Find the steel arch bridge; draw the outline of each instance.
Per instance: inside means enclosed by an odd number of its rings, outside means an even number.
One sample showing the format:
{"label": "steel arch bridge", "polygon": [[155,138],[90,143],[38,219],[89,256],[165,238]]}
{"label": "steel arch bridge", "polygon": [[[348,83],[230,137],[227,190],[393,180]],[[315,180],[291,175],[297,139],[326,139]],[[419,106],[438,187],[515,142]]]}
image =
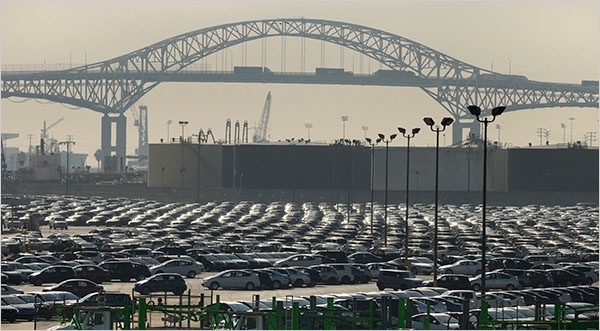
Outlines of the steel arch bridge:
{"label": "steel arch bridge", "polygon": [[[180,73],[188,66],[206,57],[229,47],[259,39],[277,36],[289,36],[316,39],[339,45],[363,54],[381,63],[391,70],[412,73],[418,80],[418,84],[411,83],[407,85],[417,86],[434,99],[455,118],[456,123],[453,127],[453,141],[461,140],[463,128],[477,129],[479,125],[466,111],[466,105],[475,104],[486,110],[499,105],[507,106],[507,111],[536,108],[555,107],[598,107],[598,85],[561,84],[530,81],[524,76],[502,74],[476,67],[406,38],[373,28],[343,22],[315,19],[294,18],[247,21],[210,27],[179,35],[112,59],[67,70],[34,72],[2,71],[2,98],[14,97],[39,98],[86,108],[103,113],[101,146],[104,161],[114,151],[118,157],[125,158],[125,121],[124,112],[149,91],[162,82],[169,81],[174,74]],[[117,146],[111,146],[111,122],[116,122]],[[334,79],[325,83],[365,84],[361,80],[340,82]],[[385,80],[377,85],[402,85],[404,84]],[[261,77],[254,81],[281,82]]]}

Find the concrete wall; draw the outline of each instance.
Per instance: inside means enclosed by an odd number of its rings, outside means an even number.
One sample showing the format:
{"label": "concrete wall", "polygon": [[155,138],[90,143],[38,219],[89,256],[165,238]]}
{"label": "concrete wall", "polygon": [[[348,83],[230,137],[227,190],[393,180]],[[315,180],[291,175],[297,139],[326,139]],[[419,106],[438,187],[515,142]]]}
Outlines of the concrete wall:
{"label": "concrete wall", "polygon": [[[371,163],[369,147],[359,146],[311,145],[202,145],[199,158],[198,145],[189,143],[175,144],[150,144],[149,187],[159,187],[205,189],[237,188],[258,189],[284,189],[343,190],[370,190]],[[547,190],[552,191],[598,191],[598,150],[572,149],[502,149],[492,146],[487,149],[487,192],[494,192]],[[439,148],[439,192],[470,192],[481,191],[483,186],[483,147]],[[410,191],[435,191],[436,149],[429,147],[410,147]],[[406,147],[390,146],[388,150],[388,191],[404,191],[406,187]],[[381,191],[385,190],[386,148],[378,145],[374,150],[374,190]],[[198,186],[198,157],[200,162],[200,183]],[[181,174],[182,156],[184,168],[183,183]]]}

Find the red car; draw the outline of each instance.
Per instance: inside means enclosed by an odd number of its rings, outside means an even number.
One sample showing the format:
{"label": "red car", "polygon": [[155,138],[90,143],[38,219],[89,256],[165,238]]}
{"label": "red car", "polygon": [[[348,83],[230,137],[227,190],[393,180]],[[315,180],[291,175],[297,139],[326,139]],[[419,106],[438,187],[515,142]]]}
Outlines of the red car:
{"label": "red car", "polygon": [[66,280],[56,285],[44,288],[42,291],[46,292],[51,291],[64,291],[72,293],[80,297],[84,296],[91,293],[102,291],[104,290],[103,286],[97,284],[89,280],[85,279],[69,279],[71,280]]}

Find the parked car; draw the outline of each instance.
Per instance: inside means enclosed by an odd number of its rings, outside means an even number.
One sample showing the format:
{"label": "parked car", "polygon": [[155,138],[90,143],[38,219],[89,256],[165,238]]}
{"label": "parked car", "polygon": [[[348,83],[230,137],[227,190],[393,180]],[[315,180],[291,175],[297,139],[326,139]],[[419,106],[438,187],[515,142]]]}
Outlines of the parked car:
{"label": "parked car", "polygon": [[1,294],[2,295],[17,294],[21,294],[25,293],[23,291],[7,285],[2,284],[1,286],[0,284]]}
{"label": "parked car", "polygon": [[426,313],[419,313],[421,314],[416,314],[411,317],[411,328],[418,330],[422,330],[426,329],[425,326],[426,319],[430,319],[428,321],[429,326],[428,329],[433,330],[459,330],[459,322],[457,318],[450,315],[446,313],[430,313],[429,315]]}
{"label": "parked car", "polygon": [[103,291],[103,286],[97,284],[89,280],[85,279],[69,279],[52,286],[41,289],[45,292],[52,291],[65,291],[70,292],[80,297],[96,292]]}
{"label": "parked car", "polygon": [[404,290],[410,288],[414,288],[422,285],[423,281],[422,279],[412,277],[411,271],[400,270],[386,269],[381,269],[377,282],[378,289],[383,291],[386,288],[391,288],[395,290],[401,289]]}
{"label": "parked car", "polygon": [[110,274],[110,279],[118,279],[124,282],[129,281],[132,279],[141,280],[152,275],[148,267],[143,265],[126,260],[116,260],[114,261],[107,261],[103,262],[98,265],[101,268],[108,270]]}
{"label": "parked car", "polygon": [[[498,271],[493,271],[485,273],[485,285],[486,289],[504,289],[509,290],[518,289],[522,287],[517,277],[509,274]],[[475,291],[479,291],[481,288],[481,275],[477,275],[477,276],[470,278],[471,287]]]}
{"label": "parked car", "polygon": [[[437,280],[437,286],[445,288],[449,290],[467,290],[471,289],[471,284],[467,275],[459,274],[445,274],[439,276]],[[433,286],[434,284],[433,280],[423,281],[423,286]]]}
{"label": "parked car", "polygon": [[60,229],[67,230],[68,228],[68,224],[66,220],[64,218],[60,217],[59,218],[55,217],[50,220],[48,224],[50,230],[51,229]]}
{"label": "parked car", "polygon": [[227,270],[203,279],[202,285],[212,290],[216,290],[220,288],[227,289],[243,289],[252,290],[260,287],[261,283],[257,274],[251,272],[246,270]]}
{"label": "parked car", "polygon": [[183,259],[172,259],[151,267],[149,269],[152,274],[169,273],[176,273],[185,276],[189,278],[193,278],[197,275],[204,271],[204,266],[200,263],[196,261],[192,261]]}
{"label": "parked car", "polygon": [[[29,321],[33,321],[35,313],[35,308],[34,304],[28,303],[22,299],[15,295],[2,295],[0,298],[2,305],[9,305],[14,307],[18,309],[18,314],[17,318]],[[4,311],[1,312],[4,313]]]}
{"label": "parked car", "polygon": [[432,260],[426,257],[420,256],[418,257],[410,257],[406,260],[408,260],[408,269],[413,275],[422,274],[428,275],[432,273],[434,264]]}
{"label": "parked car", "polygon": [[131,306],[133,302],[132,303],[131,295],[126,293],[110,291],[104,291],[98,292],[91,293],[81,298],[78,304],[81,306],[99,306],[118,307]]}
{"label": "parked car", "polygon": [[315,265],[322,264],[322,258],[313,254],[296,254],[280,260],[276,261],[273,265],[275,267],[290,267],[294,266],[307,267]]}
{"label": "parked car", "polygon": [[36,286],[40,286],[44,283],[58,283],[63,281],[69,279],[75,278],[75,273],[72,267],[66,266],[50,266],[38,272],[35,272],[29,275],[28,282]]}
{"label": "parked car", "polygon": [[536,288],[548,287],[552,286],[553,282],[551,278],[551,275],[541,270],[527,270],[525,273],[530,285],[529,286]]}
{"label": "parked car", "polygon": [[1,320],[6,321],[10,322],[8,323],[13,323],[17,320],[19,312],[18,309],[10,305],[7,305],[3,304],[1,305],[0,306],[0,316]]}
{"label": "parked car", "polygon": [[351,268],[355,283],[365,284],[370,282],[371,278],[370,272],[366,266],[362,264],[352,264]]}
{"label": "parked car", "polygon": [[144,295],[151,293],[158,292],[172,292],[176,295],[182,295],[188,287],[183,278],[180,274],[170,273],[163,273],[151,276],[146,279],[136,282],[133,287],[134,291],[138,292]]}
{"label": "parked car", "polygon": [[326,265],[321,264],[323,265],[318,265],[309,267],[309,269],[316,270],[319,274],[319,278],[317,279],[317,283],[320,284],[339,284],[340,280],[339,281],[339,276],[337,272],[333,267]]}
{"label": "parked car", "polygon": [[352,265],[348,263],[328,263],[330,264],[326,264],[326,265],[331,267],[337,272],[339,281],[342,284],[350,284],[354,282],[354,276],[352,270]]}
{"label": "parked car", "polygon": [[92,281],[96,283],[101,283],[105,281],[110,281],[110,272],[107,270],[91,264],[84,264],[74,267],[73,267],[75,274],[76,278],[86,279]]}
{"label": "parked car", "polygon": [[381,257],[368,252],[357,252],[349,255],[348,254],[348,259],[353,263],[359,263],[363,264],[375,262],[379,262],[381,261]]}
{"label": "parked car", "polygon": [[448,265],[440,266],[438,271],[443,274],[451,274],[455,273],[457,274],[472,275],[476,275],[481,273],[481,261],[468,260],[467,259],[463,260],[460,260]]}

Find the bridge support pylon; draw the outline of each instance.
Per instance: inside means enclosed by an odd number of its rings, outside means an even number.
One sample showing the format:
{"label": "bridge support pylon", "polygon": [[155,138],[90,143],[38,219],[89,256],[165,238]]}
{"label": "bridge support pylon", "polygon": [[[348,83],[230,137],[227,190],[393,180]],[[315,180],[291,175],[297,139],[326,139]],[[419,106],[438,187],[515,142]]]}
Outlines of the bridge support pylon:
{"label": "bridge support pylon", "polygon": [[[110,173],[120,173],[125,169],[126,161],[126,118],[122,112],[117,116],[111,116],[106,112],[102,118],[101,127],[101,138],[102,166],[103,172]],[[115,128],[115,139],[113,140],[113,125]],[[112,145],[114,140],[116,144]]]}
{"label": "bridge support pylon", "polygon": [[479,122],[475,120],[470,119],[458,118],[452,126],[452,145],[458,145],[466,141],[470,137],[475,138],[479,138],[480,134],[481,126]]}

